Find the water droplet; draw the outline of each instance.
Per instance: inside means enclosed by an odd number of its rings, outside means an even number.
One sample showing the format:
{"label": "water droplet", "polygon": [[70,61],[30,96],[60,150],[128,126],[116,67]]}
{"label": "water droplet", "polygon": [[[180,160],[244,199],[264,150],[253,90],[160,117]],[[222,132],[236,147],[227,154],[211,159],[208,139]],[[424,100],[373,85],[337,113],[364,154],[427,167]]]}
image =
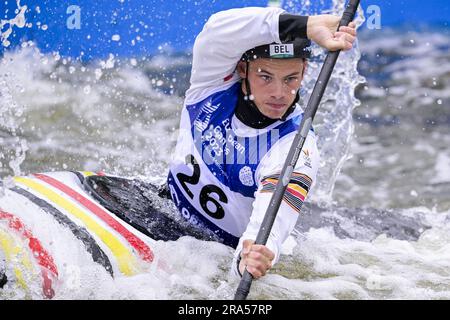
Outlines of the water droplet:
{"label": "water droplet", "polygon": [[89,94],[91,91],[91,87],[88,85],[83,88],[83,92],[86,94]]}
{"label": "water droplet", "polygon": [[95,74],[96,80],[99,80],[101,77],[103,73],[102,73],[101,69],[97,68],[96,70],[95,68]]}
{"label": "water droplet", "polygon": [[442,105],[442,100],[440,99],[438,99],[437,102],[438,105]]}

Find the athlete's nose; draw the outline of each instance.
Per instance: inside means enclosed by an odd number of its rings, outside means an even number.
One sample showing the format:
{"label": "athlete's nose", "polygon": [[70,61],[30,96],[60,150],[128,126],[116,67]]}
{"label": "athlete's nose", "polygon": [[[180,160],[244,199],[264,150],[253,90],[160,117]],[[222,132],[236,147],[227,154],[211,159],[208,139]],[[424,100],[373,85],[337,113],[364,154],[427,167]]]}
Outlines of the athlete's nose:
{"label": "athlete's nose", "polygon": [[271,95],[274,99],[279,100],[283,98],[285,94],[285,85],[283,82],[279,81],[275,81],[272,83],[271,94]]}

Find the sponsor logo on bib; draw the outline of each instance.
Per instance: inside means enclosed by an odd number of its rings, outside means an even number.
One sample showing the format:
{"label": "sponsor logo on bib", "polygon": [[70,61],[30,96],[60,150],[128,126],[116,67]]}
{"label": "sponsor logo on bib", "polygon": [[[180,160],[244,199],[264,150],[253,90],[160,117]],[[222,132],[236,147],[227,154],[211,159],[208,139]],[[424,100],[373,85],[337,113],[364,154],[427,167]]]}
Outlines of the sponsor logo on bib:
{"label": "sponsor logo on bib", "polygon": [[253,186],[254,184],[253,174],[251,168],[248,166],[243,166],[239,172],[239,178],[242,184],[246,186]]}

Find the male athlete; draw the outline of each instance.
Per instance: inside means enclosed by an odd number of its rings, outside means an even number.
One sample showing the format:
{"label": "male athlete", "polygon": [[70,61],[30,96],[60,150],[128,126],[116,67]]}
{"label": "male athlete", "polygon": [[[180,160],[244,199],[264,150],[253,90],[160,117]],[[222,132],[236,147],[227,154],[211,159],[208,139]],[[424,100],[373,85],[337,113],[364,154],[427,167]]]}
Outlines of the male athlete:
{"label": "male athlete", "polygon": [[186,94],[185,104],[181,114],[180,132],[168,176],[168,184],[172,199],[183,216],[193,224],[209,229],[225,244],[236,248],[233,270],[241,275],[245,268],[256,278],[263,276],[278,261],[282,244],[293,230],[303,203],[315,179],[319,164],[319,156],[315,134],[311,128],[304,145],[302,154],[295,168],[266,246],[253,244],[294,137],[302,118],[302,108],[298,103],[298,94],[310,53],[310,40],[329,50],[350,50],[356,36],[356,27],[353,23],[336,31],[340,18],[331,15],[301,16],[288,14],[281,9],[272,7],[233,9],[217,13],[210,17],[194,43],[191,85]]}

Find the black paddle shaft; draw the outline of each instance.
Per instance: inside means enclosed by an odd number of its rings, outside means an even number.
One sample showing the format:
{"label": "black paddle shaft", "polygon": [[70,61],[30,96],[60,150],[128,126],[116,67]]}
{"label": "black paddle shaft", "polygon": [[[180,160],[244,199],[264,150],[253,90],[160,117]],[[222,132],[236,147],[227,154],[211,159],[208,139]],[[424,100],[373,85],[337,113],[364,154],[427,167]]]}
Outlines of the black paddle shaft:
{"label": "black paddle shaft", "polygon": [[[294,139],[282,170],[279,179],[257,236],[255,243],[265,245],[269,236],[282,200],[293,171],[299,157],[308,133],[311,127],[314,118],[323,95],[340,52],[340,50],[328,53],[325,60],[304,113],[300,126]],[[253,278],[249,272],[245,270],[235,294],[234,300],[245,300],[250,290]],[[361,0],[350,0],[342,16],[339,26],[346,26],[352,21]]]}

